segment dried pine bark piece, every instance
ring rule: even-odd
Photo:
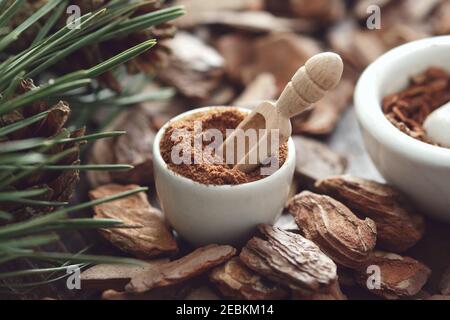
[[[249,48],[249,43],[253,43],[256,38],[240,34],[231,33],[220,37],[216,42],[215,45],[225,61],[225,70],[228,77],[232,80],[239,83],[243,83],[242,74],[242,69],[243,67],[252,63],[253,51],[252,47]]]
[[[374,220],[377,226],[377,244],[391,251],[398,252],[402,252],[416,244],[422,238],[424,231],[424,220],[422,216],[414,212],[402,194],[394,188],[388,185],[369,180],[344,175],[340,176],[326,178],[317,182],[315,187],[321,192],[327,194],[340,201],[360,215]]]
[[[425,1],[403,0],[403,4],[406,10],[405,14],[408,16],[410,20],[415,21],[422,21],[428,18],[430,14],[434,11],[439,4],[447,0],[431,0]]]
[[[328,40],[333,51],[339,53],[345,62],[361,71],[373,61],[385,52],[387,48],[378,34],[373,31],[359,28],[358,24],[351,20],[347,20],[331,28],[327,36]]]
[[[260,102],[267,100],[272,100],[276,99],[277,91],[278,90],[275,83],[275,79],[272,74],[268,73],[262,73],[255,78],[247,87],[243,93],[231,104],[235,106],[254,107]]]
[[[209,276],[212,282],[214,282],[221,293],[227,298],[245,300],[273,300],[286,298],[289,294],[287,290],[265,279],[248,268],[237,257],[230,260],[223,265],[213,269]]]
[[[446,35],[450,34],[450,2],[448,1],[444,1],[440,6],[436,12],[432,19],[435,33],[441,35]]]
[[[324,135],[331,133],[337,124],[341,113],[335,106],[333,102],[329,99],[323,99],[316,103],[314,109],[311,110],[309,114],[302,114],[293,118],[292,124],[294,133],[299,134]]]
[[[98,140],[94,143],[91,156],[89,162],[93,164],[102,164],[106,163],[111,164],[125,163],[133,165],[133,169],[127,171],[113,172],[88,172],[87,176],[92,187],[114,182],[125,184],[130,184],[149,185],[153,183],[153,161],[152,150],[155,132],[150,126],[151,118],[145,111],[143,105],[129,109],[123,113],[109,126],[105,130],[109,131],[122,130],[126,131],[126,134],[118,137]]]
[[[267,225],[260,225],[258,228],[262,235],[262,238],[257,236],[250,239],[240,253],[240,259],[249,268],[265,276],[275,282],[306,294],[311,294],[317,292],[328,292],[329,288],[337,279],[336,270],[336,266],[332,260],[328,257],[312,242],[297,234],[285,231],[278,228]]]
[[[300,182],[304,185],[309,185],[314,184],[316,180],[322,179],[326,177],[344,173],[347,167],[347,159],[331,150],[328,146],[323,143],[316,140],[300,136],[294,136],[293,140],[296,147],[296,174],[301,180]]]
[[[411,297],[417,294],[426,283],[431,272],[429,268],[420,262],[410,257],[403,257],[399,255],[391,253],[376,251],[371,256],[356,274],[357,281],[371,292],[387,299],[396,299],[404,297]],[[376,284],[375,277],[376,273],[367,271],[369,266],[374,266],[379,268],[380,282],[379,288],[369,289],[368,284]]]
[[[315,194],[308,191],[304,191],[290,200],[288,205],[288,209],[295,218],[296,222],[304,236],[315,243],[331,258],[337,263],[343,266],[355,269],[359,267],[368,257],[375,246],[376,240],[376,227],[374,222],[370,219],[361,220],[346,207],[339,202],[327,196]]]
[[[260,10],[250,11],[241,11],[223,10],[219,11],[205,10],[197,10],[176,20],[177,26],[184,29],[192,29],[200,25],[211,26],[219,25],[228,29],[232,29],[243,32],[258,34],[276,32],[300,32],[307,33],[317,30],[318,24],[313,21],[305,19],[293,19],[275,16],[269,12]]]
[[[185,97],[199,101],[204,101],[210,97],[215,89],[219,87],[224,74],[224,59],[214,48],[209,46],[198,38],[186,32],[181,32],[168,42],[169,47],[174,54],[170,59],[169,67],[159,74],[159,78],[164,82],[176,88]]]
[[[141,113],[136,113],[133,115],[129,115],[127,121],[124,125],[124,129],[126,130],[126,134],[117,138],[113,147],[113,155],[114,153],[116,163],[127,163],[133,165],[134,167],[131,171],[121,172],[117,172],[113,174],[113,179],[117,179],[117,181],[130,181],[143,182],[148,185],[152,182],[153,169],[152,154],[151,147],[152,149],[155,134],[149,127],[149,121],[147,117],[142,117],[138,119]]]
[[[324,23],[339,20],[343,18],[345,14],[345,5],[343,0],[319,0],[315,1],[305,0],[287,0],[283,1],[275,0],[265,0],[267,9],[276,13],[292,15],[300,18],[313,19]]]
[[[80,276],[82,290],[106,290],[110,289],[119,290],[123,290],[126,284],[131,280],[133,276],[147,270],[155,268],[159,265],[169,262],[169,259],[156,259],[148,262],[146,266],[120,265],[100,264],[92,267],[82,272]]]
[[[312,109],[309,114],[305,113],[295,117],[291,120],[293,133],[300,134],[323,135],[330,134],[335,128],[342,114],[350,104],[354,89],[354,83],[349,72],[343,79],[342,79],[337,88],[332,91],[320,101],[315,104],[315,108]]]
[[[145,193],[143,192],[128,197],[99,205],[94,207],[94,218],[108,218],[122,220],[126,225],[138,226],[135,228],[122,228],[102,229],[100,232],[102,236],[112,244],[123,251],[143,259],[163,254],[172,253],[177,251],[177,243],[166,223],[163,215],[161,211],[151,206],[148,201]],[[90,191],[89,195],[92,200],[98,199],[136,188],[138,185],[129,185],[125,186],[114,184],[109,184]]]
[[[242,70],[242,78],[245,84],[250,84],[259,74],[267,72],[274,75],[279,94],[282,91],[299,67],[305,63],[310,57],[322,51],[320,44],[313,38],[305,36],[300,36],[293,33],[281,33],[279,34],[271,34],[257,39],[252,46],[253,54],[251,57],[251,64],[245,66]]]
[[[335,21],[341,20],[345,15],[345,4],[343,0],[320,0],[316,1],[304,0],[290,0],[292,11],[296,16],[306,18],[314,19],[318,19],[322,22],[326,22]]]
[[[217,245],[214,244],[199,248],[187,255],[179,259],[160,266],[158,269],[146,271],[134,276],[125,289],[129,292],[144,292],[156,288],[169,286],[180,283],[186,280],[194,277],[212,268],[225,262],[235,255],[236,251],[233,247],[226,245]]]
[[[277,34],[270,34],[265,36],[253,37],[232,34],[221,37],[216,44],[226,62],[226,66],[227,74],[235,81],[248,85],[254,81],[256,77],[263,73],[269,73],[273,75],[275,79],[277,90],[277,94],[280,94],[300,65],[304,64],[308,58],[321,51],[321,45],[314,39],[306,36],[302,36],[292,33],[281,33]]]

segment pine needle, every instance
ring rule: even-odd
[[[27,19],[21,24],[6,36],[0,40],[0,52],[13,42],[18,39],[21,33],[23,32],[53,9],[60,4],[61,0],[50,0]],[[0,18],[0,26],[2,25],[1,16]],[[18,0],[14,2],[19,2]]]
[[[34,275],[52,273],[62,271],[67,271],[68,269],[75,268],[81,268],[86,264],[72,264],[72,265],[56,267],[48,268],[44,268],[32,269],[17,271],[10,272],[0,273],[0,279],[3,279],[15,277],[20,277]]]
[[[11,201],[19,199],[37,196],[44,194],[49,190],[45,188],[43,189],[38,189],[28,190],[18,191],[4,192],[0,192],[0,201]]]
[[[16,236],[17,234],[21,234],[21,232],[32,232],[32,230],[38,227],[42,227],[46,225],[51,222],[66,218],[68,213],[80,210],[107,202],[113,201],[119,199],[147,190],[146,186],[133,189],[110,196],[82,203],[65,208],[59,209],[45,216],[40,217],[36,218],[26,221],[8,225],[0,227],[0,239],[5,237]]]
[[[50,30],[55,24],[57,22],[61,15],[65,10],[68,4],[68,0],[64,1],[58,6],[47,20],[45,24],[39,31],[35,39],[31,45],[32,46],[39,42],[46,37]]]
[[[26,127],[43,119],[47,116],[50,111],[48,110],[42,112],[25,119],[18,121],[6,126],[0,128],[0,137],[2,137],[21,129]]]
[[[19,9],[21,5],[22,5],[24,0],[15,0],[0,16],[0,27],[2,27],[6,25],[9,21],[16,13]],[[2,3],[2,10],[5,5],[6,7],[6,1],[4,1],[4,3]]]

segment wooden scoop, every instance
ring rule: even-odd
[[[327,91],[336,87],[340,80],[343,70],[343,64],[339,55],[329,52],[318,54],[309,59],[304,66],[299,69],[285,88],[275,105],[270,102],[264,102],[257,106],[239,125],[236,129],[225,141],[222,146],[222,151],[229,150],[226,148],[234,148],[235,151],[234,158],[236,164],[234,168],[243,172],[250,172],[257,168],[261,162],[271,156],[271,134],[273,129],[279,129],[279,145],[285,143],[291,135],[292,129],[289,119],[301,113],[323,97]],[[245,131],[250,128],[257,129],[266,129],[265,134],[257,137],[257,142],[252,145],[246,145],[244,156],[238,159],[235,142],[237,135],[238,129]],[[259,148],[263,143],[267,144],[266,152],[262,152],[264,157],[259,156]],[[250,163],[249,159],[258,159]]]

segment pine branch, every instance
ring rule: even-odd
[[[114,0],[99,10],[85,14],[74,22],[80,26],[79,30],[67,25],[55,31],[56,26],[63,16],[68,0],[49,0],[16,27],[10,28],[10,22],[15,18],[25,0],[0,0],[0,31],[7,27],[8,33],[0,33],[0,82],[0,201],[36,207],[44,206],[54,208],[49,214],[23,221],[0,225],[0,267],[6,263],[18,259],[28,259],[59,263],[55,267],[20,270],[5,273],[0,272],[0,280],[17,279],[32,275],[49,275],[45,280],[26,283],[0,284],[0,288],[13,290],[26,289],[63,279],[66,275],[57,275],[65,272],[70,265],[82,267],[89,263],[116,263],[141,264],[138,260],[90,255],[83,252],[77,254],[46,251],[40,247],[59,240],[58,233],[86,229],[137,227],[124,225],[121,221],[109,219],[73,218],[72,213],[97,205],[147,191],[147,188],[139,188],[104,198],[68,206],[66,202],[44,198],[49,189],[35,186],[20,190],[15,187],[30,177],[47,171],[112,170],[126,170],[133,167],[125,164],[113,165],[88,165],[70,161],[74,164],[66,164],[63,160],[79,151],[79,143],[118,136],[125,132],[99,132],[81,136],[62,128],[57,134],[50,137],[31,137],[9,140],[13,136],[21,136],[21,132],[42,123],[50,116],[49,110],[26,116],[22,111],[37,103],[47,102],[61,96],[67,97],[69,101],[90,107],[89,111],[106,104],[114,108],[119,108],[137,103],[167,98],[173,94],[172,90],[165,89],[158,92],[142,94],[124,91],[122,95],[114,93],[105,98],[86,101],[79,95],[86,92],[85,87],[100,91],[91,81],[104,73],[112,70],[152,48],[157,42],[151,38],[92,67],[56,76],[49,81],[29,90],[21,90],[22,80],[28,77],[38,78],[55,64],[86,47],[144,30],[179,17],[185,10],[181,7],[173,7],[135,16],[136,10],[148,3],[138,0],[134,1]],[[8,48],[38,21],[41,27],[25,50],[5,56],[2,50]],[[15,221],[17,211],[1,208],[0,213],[0,222]],[[8,115],[25,115],[12,123]]]

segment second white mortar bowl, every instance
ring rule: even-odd
[[[386,118],[382,111],[381,104],[382,99],[385,95],[399,91],[406,87],[411,76],[419,73],[431,66],[440,67],[450,72],[450,35],[430,38],[409,43],[394,49],[380,57],[367,68],[359,79],[355,92],[354,103],[366,147],[371,158],[379,171],[388,182],[396,186],[408,196],[425,213],[440,219],[450,221],[450,149],[434,146],[415,139],[403,133],[392,125]]]

